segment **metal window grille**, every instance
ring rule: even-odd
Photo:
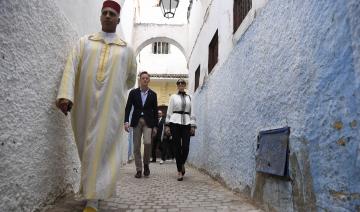
[[[157,54],[161,54],[161,50],[163,50],[161,48],[162,44],[161,46],[162,43],[161,42],[157,42],[157,47],[158,45],[157,49],[157,51],[158,49]]]
[[[155,42],[153,43],[152,52],[154,54],[169,54],[169,43],[165,42]]]
[[[153,44],[153,49],[152,53],[155,54],[157,53],[157,42],[156,42],[154,43]]]

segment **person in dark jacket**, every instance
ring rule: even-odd
[[[158,120],[156,124],[157,126],[157,132],[155,136],[153,137],[152,142],[152,158],[151,162],[156,162],[156,151],[159,146],[160,148],[161,154],[162,156],[164,151],[162,143],[163,139],[163,130],[165,122],[165,119],[161,110],[158,110]],[[160,164],[162,164],[164,160],[160,160]]]
[[[128,133],[131,126],[133,129],[133,133],[134,155],[135,159],[136,171],[135,178],[142,178],[142,162],[144,166],[144,171],[143,173],[146,177],[150,175],[150,171],[149,166],[151,150],[151,141],[152,135],[155,135],[157,130],[157,126],[156,128],[158,118],[157,109],[157,94],[152,90],[148,86],[150,79],[150,75],[145,71],[140,73],[140,87],[130,91],[127,102],[125,110],[125,121],[124,128]],[[143,163],[141,160],[141,139],[143,136],[144,148]],[[131,121],[129,125],[129,116],[133,106],[133,111]]]

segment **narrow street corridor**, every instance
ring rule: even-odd
[[[360,0],[293,0],[102,0],[98,1],[78,0],[0,0],[0,212],[172,212],[234,212],[360,212]],[[142,167],[140,157],[146,162],[157,157],[158,161]],[[160,159],[176,157],[178,162],[170,161],[160,164]],[[187,171],[182,178],[184,163]]]
[[[131,211],[137,212],[164,211],[219,211],[253,211],[263,211],[252,204],[247,200],[232,192],[225,188],[219,183],[208,176],[191,167],[187,166],[186,173],[182,182],[176,181],[176,173],[175,162],[166,161],[163,165],[151,163],[150,167],[151,173],[149,178],[144,178],[138,179],[134,178],[134,162],[128,164],[121,169],[121,175],[120,180],[117,185],[117,195],[111,199],[104,201],[100,201],[100,212]],[[84,206],[85,202],[77,201],[72,197],[66,197],[63,199],[59,200],[52,206],[48,207],[42,211],[49,212],[81,212]]]

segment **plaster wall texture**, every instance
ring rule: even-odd
[[[92,13],[92,9],[97,7],[96,3],[90,5],[85,1],[68,2],[69,6],[72,2],[78,14],[63,7],[53,0],[41,2],[33,0],[25,1],[6,1],[0,1],[0,36],[1,40],[0,57],[0,80],[1,84],[0,103],[1,110],[0,137],[0,167],[2,171],[0,178],[0,205],[1,211],[32,211],[53,200],[61,194],[72,191],[77,191],[79,186],[80,166],[76,147],[74,141],[70,121],[70,117],[66,117],[56,109],[54,104],[59,84],[67,56],[76,40],[83,34],[94,32],[94,23],[99,23],[99,18],[84,25],[84,17],[95,17]],[[123,162],[127,162],[127,137],[124,135],[123,150]]]
[[[91,1],[91,3],[87,0],[64,0],[60,1],[55,2],[59,8],[60,12],[62,12],[70,25],[69,27],[73,28],[77,32],[79,36],[90,34],[101,31],[101,27],[100,18],[102,5],[103,1]],[[134,2],[130,0],[121,0],[117,2],[121,4],[120,23],[117,28],[117,33],[122,36],[125,41],[130,44],[132,43],[132,34],[134,19]]]
[[[208,46],[216,31],[217,30],[223,33],[219,33],[219,45],[223,45],[223,47],[219,49],[218,59],[220,64],[226,58],[221,55],[225,51],[231,51],[232,47],[231,38],[228,37],[233,34],[231,33],[232,25],[232,18],[229,17],[229,13],[233,10],[231,9],[232,1],[219,1],[209,0],[207,1],[193,1],[188,27],[189,29],[188,37],[189,47],[188,55],[189,61],[189,69],[192,74],[188,77],[192,78],[199,64],[201,64],[202,73],[207,72],[207,66]],[[191,84],[194,80],[190,80]],[[205,74],[200,77],[203,78]]]
[[[133,34],[134,26],[135,12],[134,8],[135,6],[135,2],[132,0],[125,0],[122,6],[120,20],[120,24],[118,27],[118,31],[121,32],[123,37],[128,44],[133,47],[132,45],[133,41]]]
[[[66,56],[77,35],[75,31],[70,28],[66,19],[60,12],[54,1],[38,1],[34,0],[22,1],[17,0],[13,1],[0,1],[0,85],[1,131],[0,136],[0,167],[1,171],[0,180],[0,205],[1,211],[33,211],[43,203],[51,201],[62,193],[77,189],[79,177],[79,163],[76,147],[73,141],[69,118],[60,113],[55,107],[54,103]]]
[[[234,35],[233,32],[233,1],[205,0],[207,1],[193,1],[189,19],[188,30],[188,45],[186,57],[188,59],[189,75],[190,82],[189,87],[194,88],[194,76],[199,64],[201,69],[199,85],[200,85],[204,82],[204,78],[208,77],[208,60],[209,44],[218,29],[218,42],[220,47],[218,54],[218,62],[212,70],[217,70],[225,61],[243,33],[245,32],[254,19],[256,11],[260,10],[266,4],[267,0],[252,0],[252,7],[248,14]]]
[[[231,188],[243,192],[260,201],[269,209],[280,211],[356,211],[360,209],[360,162],[359,122],[360,118],[359,65],[359,49],[360,39],[359,32],[360,10],[359,1],[313,1],[309,0],[297,1],[272,0],[262,10],[258,12],[252,24],[238,42],[227,59],[212,73],[207,77],[202,85],[194,94],[194,110],[197,117],[198,130],[191,142],[189,162],[197,167],[222,180]],[[255,172],[255,165],[256,142],[259,131],[277,128],[286,126],[291,127],[289,165],[291,182]],[[190,57],[189,65],[196,68],[199,63]],[[198,54],[202,49],[194,49],[194,55]],[[208,43],[206,38],[196,41]],[[219,27],[219,39],[223,32]],[[219,50],[223,48],[220,39]],[[205,24],[212,25],[213,21]]]
[[[88,34],[92,34],[92,33],[100,31],[101,29],[100,19],[102,3],[104,1],[92,1],[90,4],[88,0],[63,0],[61,1],[55,1],[60,10],[64,15],[73,29],[81,36]]]

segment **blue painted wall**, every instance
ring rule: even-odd
[[[302,1],[270,0],[256,17],[253,23],[237,44],[226,62],[206,79],[203,85],[193,96],[194,108],[198,124],[198,130],[196,136],[192,138],[190,150],[189,162],[197,167],[222,180],[231,188],[244,192],[264,204],[266,208],[281,211],[355,211],[360,209],[360,88],[360,3],[356,0],[343,1],[307,0]],[[259,131],[276,128],[284,126],[291,126],[290,145],[290,169],[291,181],[286,181],[273,177],[256,173],[255,167],[256,138]]]

